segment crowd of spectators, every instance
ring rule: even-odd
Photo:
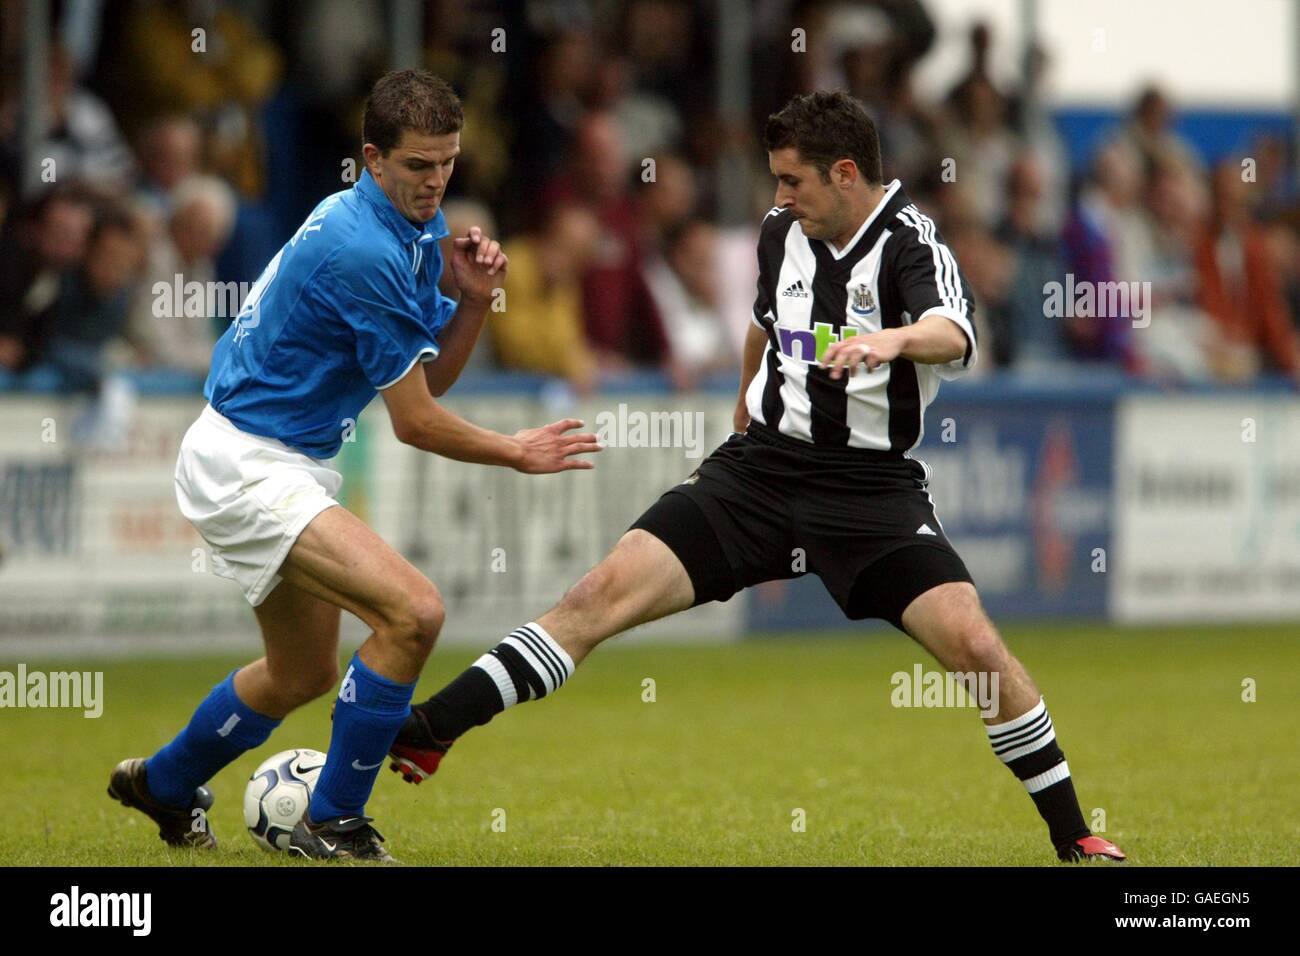
[[[472,370],[515,369],[556,377],[586,395],[636,369],[659,370],[676,389],[735,372],[753,298],[757,228],[775,191],[759,140],[764,117],[796,92],[843,87],[861,99],[879,128],[887,183],[896,176],[954,249],[975,295],[985,374],[1085,374],[1098,369],[1161,382],[1242,382],[1268,372],[1300,378],[1300,212],[1283,140],[1261,137],[1212,168],[1175,129],[1172,104],[1157,87],[1146,88],[1082,169],[1073,170],[1041,92],[1049,60],[1038,51],[1028,83],[1012,89],[994,79],[989,28],[972,27],[967,67],[943,98],[925,99],[914,90],[914,69],[936,44],[935,26],[921,0],[761,0],[752,5],[751,116],[724,121],[716,103],[716,24],[705,6],[680,0],[533,0],[520,4],[449,0],[426,5],[422,63],[453,83],[465,104],[464,150],[443,207],[454,235],[475,224],[505,239],[505,311],[492,313]],[[124,369],[168,369],[201,379],[213,344],[234,315],[179,293],[189,284],[251,283],[320,197],[349,185],[360,166],[360,116],[366,90],[389,60],[383,0],[308,0],[287,6],[206,1],[107,0],[100,4],[54,4],[40,184],[29,186],[14,147],[19,129],[21,17],[7,4],[0,25],[0,175],[0,389],[52,374],[63,390],[102,394]],[[1046,307],[1049,285],[1137,283],[1121,315]],[[722,222],[718,171],[740,157],[753,196],[743,222]]]

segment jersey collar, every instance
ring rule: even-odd
[[[824,240],[806,239],[818,263],[831,270],[851,270],[875,245],[881,233],[887,228],[896,213],[910,202],[901,187],[901,182],[897,178],[887,186],[885,196],[864,222],[855,235],[838,255],[833,251],[830,243]]]
[[[396,235],[404,246],[417,241],[422,244],[444,238],[450,233],[441,207],[434,217],[422,227],[417,227],[400,214],[366,168],[353,188],[371,205],[382,222]]]
[[[873,211],[864,221],[855,234],[848,242],[842,250],[836,250],[831,242],[827,240],[821,240],[834,259],[842,259],[850,253],[861,239],[872,223],[876,221],[899,189],[901,185],[899,179],[894,179],[887,187],[881,200]]]

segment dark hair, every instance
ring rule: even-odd
[[[399,143],[404,130],[412,130],[420,134],[436,136],[461,131],[464,119],[461,104],[450,85],[444,80],[425,70],[408,69],[386,73],[376,81],[365,103],[363,119],[363,140],[377,147],[384,156]]]
[[[820,91],[795,96],[780,111],[769,116],[764,131],[764,146],[769,151],[792,147],[797,149],[802,159],[817,168],[824,183],[829,181],[829,169],[837,161],[847,158],[856,164],[860,173],[869,184],[881,184],[882,174],[879,140],[875,125],[859,101],[844,91]]]

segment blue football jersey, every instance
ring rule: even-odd
[[[402,379],[416,363],[437,358],[439,333],[453,315],[457,304],[437,290],[443,263],[438,241],[449,233],[441,210],[421,229],[399,214],[367,169],[353,187],[325,198],[269,263],[250,290],[240,312],[215,347],[204,394],[213,407],[243,431],[281,441],[316,459],[331,459],[340,449],[344,433],[378,392]]]

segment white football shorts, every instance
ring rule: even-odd
[[[314,517],[337,502],[334,498],[342,484],[342,476],[326,464],[276,440],[244,433],[209,405],[184,435],[174,475],[179,508],[211,548],[214,573],[235,580],[252,606],[258,606],[282,579],[277,572],[298,536]]]

